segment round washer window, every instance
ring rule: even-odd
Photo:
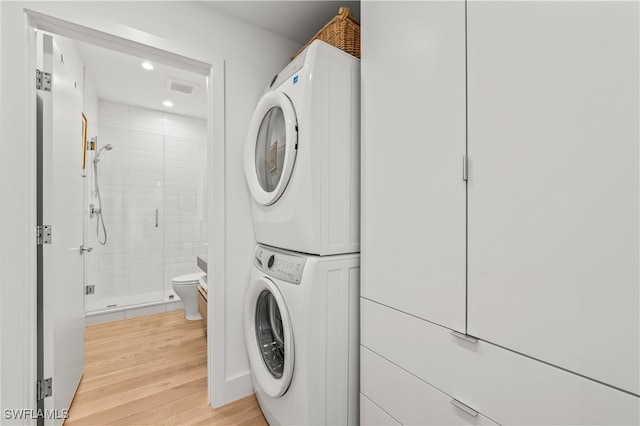
[[[257,300],[255,314],[255,329],[257,342],[264,364],[269,372],[274,378],[279,379],[282,377],[285,363],[285,352],[284,331],[281,313],[276,300],[270,291],[265,290],[260,293]]]

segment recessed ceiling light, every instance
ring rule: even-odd
[[[164,106],[168,107],[172,107],[173,105],[173,103],[171,101],[167,100],[166,99],[163,103]]]
[[[142,65],[143,68],[147,70],[153,70],[154,68],[154,66],[149,62],[143,62]]]

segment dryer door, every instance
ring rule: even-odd
[[[289,388],[293,374],[294,362],[294,345],[292,328],[288,311],[283,298],[275,283],[266,277],[260,277],[251,283],[245,301],[244,325],[247,350],[252,370],[257,381],[266,394],[272,397],[282,396]]]
[[[291,176],[296,158],[297,144],[297,121],[294,108],[290,100],[284,93],[273,91],[266,93],[259,102],[253,115],[250,124],[244,152],[244,170],[246,179],[253,198],[262,205],[270,205],[276,202],[285,190]]]

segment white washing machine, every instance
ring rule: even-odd
[[[244,151],[244,172],[252,197],[252,211],[256,242],[304,253],[324,255],[360,252],[360,63],[358,59],[321,41],[315,41],[276,76],[257,105],[250,124]]]
[[[253,384],[259,404],[269,424],[310,425],[318,424],[333,425],[357,425],[359,416],[359,368],[358,361],[359,339],[359,286],[360,254],[349,254],[324,257],[306,255],[258,245],[256,249],[249,288],[245,299],[244,314],[245,339],[250,363]]]

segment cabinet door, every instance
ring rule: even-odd
[[[470,164],[468,198],[468,332],[483,339],[636,394],[640,393],[639,265],[639,2],[468,2],[468,144]]]
[[[361,393],[360,396],[360,425],[386,425],[390,426],[401,425],[399,423],[372,401]]]
[[[453,329],[465,331],[465,183],[462,178],[462,159],[465,153],[465,6],[463,1],[444,2],[363,2],[361,7],[362,27],[362,252],[363,296]]]

